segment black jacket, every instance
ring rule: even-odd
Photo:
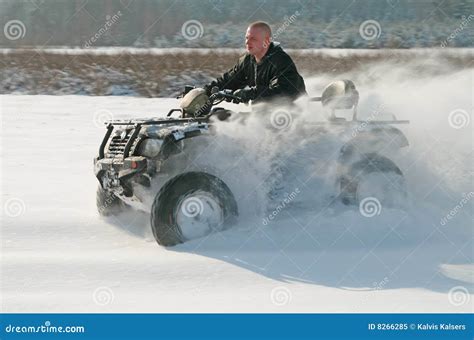
[[[271,43],[267,52],[258,65],[254,56],[247,53],[241,56],[237,64],[206,87],[209,92],[213,87],[217,86],[220,90],[225,89],[237,90],[248,86],[253,88],[252,94],[252,98],[255,102],[262,101],[267,101],[278,98],[285,97],[291,100],[295,99],[301,95],[306,94],[304,80],[298,72],[294,63],[289,55],[285,53],[278,43]]]

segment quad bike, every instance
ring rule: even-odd
[[[98,157],[94,158],[94,171],[99,183],[96,200],[100,215],[113,215],[131,207],[150,213],[152,233],[159,245],[170,246],[226,229],[239,219],[239,204],[248,198],[241,188],[240,173],[212,164],[201,163],[196,155],[212,152],[218,148],[211,148],[215,134],[213,117],[223,120],[237,113],[215,106],[223,101],[240,102],[229,90],[213,90],[209,97],[203,89],[186,87],[179,109],[172,109],[165,118],[122,120],[111,120],[106,123],[107,131],[100,145]],[[386,195],[387,191],[396,189],[404,194],[404,179],[401,169],[389,158],[391,150],[407,146],[408,142],[403,132],[391,125],[409,123],[405,121],[360,121],[356,118],[359,95],[353,83],[347,79],[330,83],[324,90],[321,97],[312,98],[311,101],[321,101],[324,108],[329,110],[330,114],[326,122],[321,122],[316,129],[322,134],[329,127],[334,127],[343,143],[334,161],[337,167],[336,185],[337,197],[345,204],[357,204],[365,197],[376,195]],[[336,116],[337,111],[352,109],[352,121]],[[237,159],[243,150],[236,149],[219,150],[228,157],[233,153]],[[376,177],[385,181],[374,194],[374,186],[369,183]],[[306,129],[315,129],[314,125],[308,125]],[[179,117],[172,117],[177,113]]]

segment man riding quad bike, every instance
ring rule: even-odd
[[[233,94],[241,102],[248,103],[251,99],[253,103],[273,101],[275,99],[291,101],[302,95],[306,94],[304,81],[291,58],[281,47],[277,42],[271,42],[272,35],[270,26],[264,22],[255,22],[248,27],[245,38],[245,44],[247,52],[241,56],[237,64],[228,71],[205,87],[207,95],[211,95],[212,89],[224,90],[225,89],[234,91]]]
[[[160,245],[170,246],[226,229],[242,217],[259,216],[269,207],[259,207],[270,200],[279,201],[277,186],[291,181],[282,175],[278,184],[262,185],[262,176],[257,173],[259,158],[245,159],[249,146],[230,136],[235,129],[232,122],[217,122],[211,118],[223,113],[234,114],[216,105],[224,101],[241,102],[241,98],[232,90],[214,88],[208,97],[206,89],[188,87],[181,101],[181,108],[171,110],[166,117],[149,119],[115,120],[107,122],[107,131],[99,148],[99,154],[94,160],[94,171],[99,183],[97,194],[97,207],[101,215],[116,214],[131,207],[150,213],[150,221],[154,237]],[[305,143],[288,143],[279,152],[280,163],[293,162],[292,157],[297,148],[303,148],[310,156],[322,137],[332,135],[339,141],[332,158],[325,161],[333,170],[334,180],[325,180],[334,183],[335,197],[345,204],[358,204],[366,198],[374,196],[385,202],[379,195],[397,191],[404,196],[404,178],[401,170],[390,158],[395,150],[408,145],[408,141],[401,131],[393,126],[407,121],[360,121],[357,117],[358,92],[350,80],[342,80],[328,84],[321,96],[310,100],[322,102],[323,108],[330,112],[326,121],[313,125],[301,122],[304,137],[290,132],[276,136],[280,140],[287,138]],[[353,110],[351,121],[336,116],[338,110]],[[232,126],[228,135],[219,135],[219,127]],[[320,202],[314,202],[314,193],[310,193],[306,203],[315,206]],[[378,185],[371,180],[376,177],[389,182]],[[300,168],[311,165],[308,160]],[[256,112],[255,116],[262,117],[261,112]],[[261,147],[253,144],[250,148]]]

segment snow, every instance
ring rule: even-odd
[[[50,96],[0,95],[1,120],[2,202],[1,245],[1,312],[376,312],[473,312],[473,276],[472,191],[472,122],[461,128],[453,128],[448,123],[449,112],[463,109],[472,121],[470,89],[473,71],[465,71],[436,77],[398,81],[404,74],[391,68],[383,78],[359,88],[362,98],[360,113],[369,112],[380,95],[387,111],[396,113],[398,119],[411,119],[411,124],[403,128],[411,145],[397,158],[406,174],[410,196],[405,210],[385,209],[378,215],[370,218],[361,215],[358,208],[315,203],[314,209],[287,208],[275,220],[265,226],[261,220],[245,215],[235,228],[171,248],[159,247],[154,240],[146,213],[128,212],[116,217],[100,218],[95,207],[96,180],[93,174],[92,162],[105,130],[101,123],[106,118],[150,117],[165,113],[177,104],[175,99],[153,99],[122,97]],[[323,181],[310,186],[302,186],[303,196],[324,203]],[[315,96],[329,79],[322,77],[308,80],[308,87]],[[445,225],[439,223],[464,197],[467,201]],[[326,141],[322,141],[318,152],[312,156],[324,165]],[[251,125],[233,130],[237,136],[253,130]],[[296,159],[292,170],[296,172],[308,159]],[[318,117],[319,111],[312,109],[308,113]]]

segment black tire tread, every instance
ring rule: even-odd
[[[96,204],[98,211],[101,216],[107,216],[116,215],[122,211],[124,206],[123,202],[114,194],[111,192],[106,191],[99,186],[98,186],[96,194]]]
[[[223,205],[226,224],[232,224],[234,217],[238,214],[236,201],[230,190],[225,183],[215,176],[202,172],[188,172],[183,174],[178,175],[167,182],[160,190],[156,196],[151,209],[151,224],[154,237],[159,244],[165,246],[172,246],[184,242],[185,240],[174,218],[173,208],[175,208],[179,198],[186,194],[199,190],[204,190],[212,192],[218,195],[225,203]]]

